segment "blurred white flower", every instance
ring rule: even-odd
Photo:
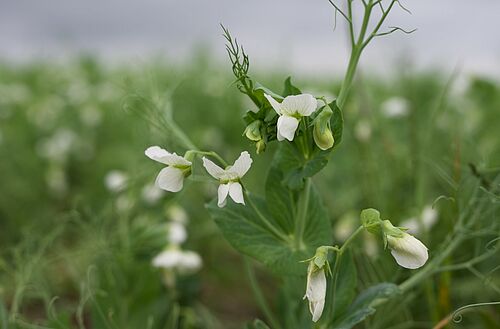
[[[183,224],[179,222],[170,222],[168,226],[168,240],[171,244],[175,245],[179,245],[186,241],[187,237],[187,232]]]
[[[335,223],[334,230],[334,238],[340,242],[342,242],[349,238],[351,234],[355,231],[357,222],[357,218],[355,213],[349,212],[340,217],[338,221]]]
[[[233,165],[223,169],[210,160],[203,156],[203,165],[209,174],[220,181],[220,184],[218,190],[218,207],[224,207],[226,203],[226,199],[228,195],[232,198],[235,203],[245,204],[242,187],[239,181],[248,171],[250,169],[252,162],[250,155],[247,151],[241,153],[239,158],[235,161]]]
[[[163,251],[155,257],[152,262],[153,266],[167,270],[176,270],[182,273],[186,273],[195,272],[200,269],[202,265],[202,261],[200,256],[196,253],[192,251],[184,251],[177,248],[170,248]]]
[[[293,141],[297,128],[302,117],[311,115],[317,109],[317,100],[312,95],[308,94],[294,95],[285,97],[281,103],[277,102],[274,98],[266,94],[264,95],[279,116],[277,123],[277,137],[278,141],[282,141],[285,139]]]
[[[372,131],[371,125],[369,121],[368,120],[360,119],[356,124],[354,128],[354,134],[357,139],[361,142],[366,142],[370,140],[371,139]]]
[[[156,181],[157,186],[167,191],[176,192],[182,190],[184,178],[191,173],[191,162],[180,156],[175,153],[171,153],[157,146],[153,146],[146,149],[145,154],[148,157],[153,160],[167,165],[167,167],[162,169],[158,175]]]
[[[423,228],[428,232],[436,222],[438,218],[438,212],[429,205],[427,205],[423,210],[420,216],[421,223]],[[400,223],[401,226],[408,229],[408,233],[409,232],[413,234],[418,234],[422,232],[420,230],[421,226],[418,218],[412,217]]]
[[[312,321],[317,322],[321,316],[324,308],[326,294],[326,290],[327,286],[325,273],[324,268],[318,268],[313,262],[309,263],[307,278],[306,291],[304,298],[307,298],[309,303],[309,309],[312,316]]]
[[[115,205],[117,211],[122,214],[126,214],[127,213],[131,210],[134,205],[134,201],[128,196],[125,194],[123,194],[117,197]]]
[[[183,224],[187,224],[188,220],[188,216],[186,212],[183,208],[179,206],[174,204],[174,205],[169,206],[167,210],[167,215],[171,221],[173,221],[178,222]]]
[[[51,137],[41,140],[37,145],[37,153],[42,157],[57,161],[63,161],[71,150],[77,138],[76,134],[73,131],[66,128],[59,128]]]
[[[128,177],[123,171],[117,170],[112,170],[106,174],[104,181],[105,181],[105,185],[108,190],[112,192],[119,192],[124,190],[127,186]]]
[[[370,258],[374,259],[378,256],[379,252],[379,245],[377,240],[374,235],[367,232],[366,231],[363,237],[364,238],[364,242],[363,246],[365,254],[369,256]]]
[[[165,192],[157,186],[154,184],[148,184],[143,187],[141,194],[143,200],[148,204],[153,205],[155,204],[164,196]]]
[[[408,116],[410,109],[410,105],[408,100],[404,98],[395,96],[388,99],[381,104],[381,110],[382,114],[389,118],[394,118]]]
[[[403,232],[401,237],[391,236],[393,235],[387,235],[387,239],[388,245],[391,250],[391,254],[399,265],[405,268],[411,269],[415,269],[420,267],[424,265],[428,259],[428,251],[426,246],[420,241],[411,235],[407,233]]]

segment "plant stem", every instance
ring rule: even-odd
[[[312,184],[311,178],[306,178],[304,189],[300,199],[299,208],[297,213],[297,217],[295,223],[295,230],[294,234],[295,242],[295,247],[300,250],[304,247],[303,241],[303,237],[305,229],[307,216],[307,211],[309,203],[311,186]]]
[[[262,292],[256,278],[251,264],[247,257],[244,258],[245,269],[255,298],[261,310],[269,323],[273,329],[279,329],[281,328],[278,321],[274,317],[273,313],[268,305]]]

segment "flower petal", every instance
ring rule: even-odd
[[[218,190],[218,207],[222,208],[223,207],[226,205],[226,199],[228,195],[230,189],[230,185],[232,184],[220,184]]]
[[[205,157],[202,158],[203,162],[203,165],[209,174],[213,177],[217,179],[221,179],[225,174],[225,170],[217,165],[213,162]]]
[[[240,154],[239,158],[235,161],[233,166],[231,166],[230,170],[231,172],[235,172],[238,176],[240,178],[242,177],[247,173],[250,168],[253,161],[250,156],[250,154],[246,151],[245,151]]]
[[[305,297],[309,300],[309,308],[312,315],[312,321],[315,322],[319,320],[323,311],[325,301],[327,284],[324,269],[313,270],[314,265],[310,263],[310,267],[308,271],[306,293]]]
[[[272,97],[271,96],[264,93],[265,98],[269,101],[270,105],[271,105],[278,115],[281,115],[282,111],[281,110],[282,107],[280,103],[278,102]]]
[[[300,95],[294,95],[286,97],[281,104],[282,114],[295,114],[297,113],[303,116],[308,116],[312,114],[316,110],[317,106],[317,101],[312,95],[308,94],[302,94]]]
[[[293,141],[296,129],[297,129],[299,122],[296,118],[284,115],[283,115],[278,118],[277,125],[277,131],[278,129],[277,137],[279,141],[283,140],[285,138],[290,141]]]
[[[233,200],[234,202],[242,204],[245,204],[242,188],[241,184],[236,182],[232,182],[234,183],[230,183],[229,190],[229,195]]]
[[[397,238],[388,236],[388,242],[391,249],[391,253],[394,258],[399,265],[405,268],[411,269],[415,269],[420,267],[424,265],[428,259],[428,251],[426,246],[420,241],[411,235],[406,233],[402,238]]]
[[[156,182],[157,186],[164,190],[172,192],[177,192],[181,190],[183,186],[184,175],[182,170],[172,167],[167,167],[162,169],[157,177]]]
[[[147,156],[151,159],[168,165],[174,165],[189,166],[193,163],[174,153],[170,153],[164,149],[158,146],[153,146],[146,149],[145,154]]]

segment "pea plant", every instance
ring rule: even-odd
[[[243,118],[242,132],[255,147],[256,155],[254,160],[248,151],[243,151],[234,161],[228,161],[214,151],[199,149],[170,117],[169,129],[187,148],[183,156],[172,153],[158,146],[151,146],[145,152],[146,156],[165,165],[157,176],[156,183],[161,189],[175,193],[183,189],[183,182],[191,176],[195,162],[200,161],[208,174],[218,184],[217,197],[205,207],[231,245],[244,255],[251,285],[266,322],[256,320],[249,328],[351,328],[375,312],[375,307],[415,287],[437,270],[442,262],[466,238],[461,230],[452,233],[441,249],[429,260],[427,247],[403,227],[397,227],[377,210],[369,207],[361,211],[357,230],[340,245],[334,242],[330,217],[321,195],[315,187],[314,178],[326,167],[332,153],[341,144],[344,124],[343,112],[362,53],[375,38],[399,31],[409,33],[396,26],[384,31],[387,18],[396,7],[404,9],[398,0],[345,0],[345,11],[336,2],[329,0],[334,9],[347,24],[351,48],[348,66],[337,98],[330,102],[324,96],[305,93],[287,77],[282,91],[274,91],[253,80],[249,75],[250,57],[224,26],[223,33],[237,88],[250,99],[254,106]],[[357,296],[356,268],[351,255],[351,248],[363,232],[373,234],[401,267],[413,270],[423,267],[401,284],[382,282],[366,289]],[[257,281],[247,257],[253,258],[263,264],[279,278],[280,304],[279,308],[284,316],[279,317],[269,304]],[[245,185],[245,175],[271,143],[276,143],[277,147],[262,183],[266,192],[262,195],[253,193]],[[481,216],[468,214],[461,217],[462,228],[473,224]],[[359,8],[361,16],[354,15]]]

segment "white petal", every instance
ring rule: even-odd
[[[179,271],[184,272],[194,272],[201,268],[202,264],[202,260],[200,256],[196,253],[192,251],[183,251],[179,260],[178,269]]]
[[[272,97],[266,94],[264,94],[264,95],[278,115],[281,115],[281,104],[278,102]]]
[[[244,199],[241,183],[234,182],[229,184],[229,195],[233,200],[234,202],[242,204],[245,204]]]
[[[295,114],[297,113],[303,116],[309,116],[316,110],[317,106],[317,101],[312,95],[308,94],[297,95],[287,96],[281,104],[282,114]]]
[[[230,184],[220,184],[218,190],[218,206],[220,207],[224,207],[226,204],[226,199],[228,195],[230,187]]]
[[[315,266],[310,263],[310,267],[308,271],[306,293],[305,297],[309,300],[309,308],[312,315],[312,320],[315,322],[319,320],[323,311],[325,301],[327,284],[326,283],[326,278],[325,273],[323,269],[312,271],[311,268]]]
[[[299,122],[296,118],[284,115],[278,118],[277,127],[278,133],[277,135],[279,142],[285,138],[290,141],[293,141],[296,129],[297,129]],[[281,140],[280,139],[281,136]]]
[[[388,237],[388,242],[391,249],[391,253],[394,258],[399,265],[405,268],[411,269],[415,269],[420,267],[424,265],[428,259],[428,251],[426,246],[420,241],[411,235],[404,233],[404,236],[401,238]]]
[[[168,240],[171,244],[178,245],[179,245],[186,241],[187,237],[187,233],[185,228],[183,224],[179,222],[173,222],[169,224],[168,231]]]
[[[177,165],[190,166],[191,162],[178,155],[174,153],[170,153],[164,149],[158,146],[153,146],[146,149],[145,154],[147,156],[151,159],[168,165]]]
[[[225,170],[217,165],[215,163],[208,159],[204,157],[203,158],[203,165],[209,174],[213,177],[217,179],[221,179],[225,174]]]
[[[183,186],[184,175],[181,169],[171,167],[167,167],[162,169],[157,177],[156,182],[157,186],[164,190],[172,192],[177,192],[181,190]]]
[[[245,151],[240,154],[240,156],[235,162],[233,166],[231,166],[230,170],[231,172],[235,172],[238,176],[239,178],[243,177],[250,168],[252,163],[252,160],[249,153]]]
[[[180,251],[176,249],[168,249],[170,250],[165,250],[159,254],[154,258],[152,262],[153,266],[162,268],[169,269],[173,268],[177,266],[182,256],[181,251]]]

